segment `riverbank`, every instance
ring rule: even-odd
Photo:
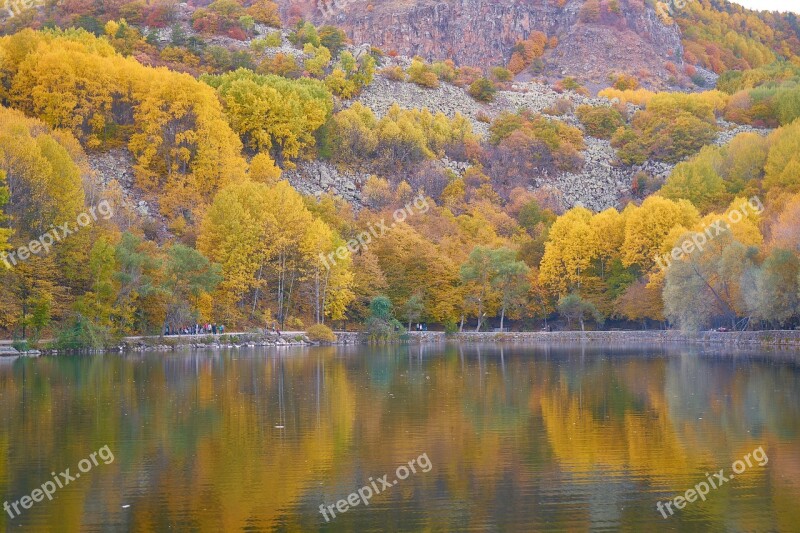
[[[554,343],[641,344],[675,343],[738,346],[771,346],[800,349],[800,331],[784,330],[686,333],[675,330],[621,331],[489,332],[465,332],[449,334],[442,332],[411,332],[397,343],[430,344],[453,342],[468,344],[487,343],[516,343],[525,344]],[[273,347],[333,345],[356,345],[370,343],[367,335],[361,332],[336,332],[337,341],[333,343],[321,343],[310,340],[303,331],[290,331],[280,335],[244,332],[221,335],[189,335],[158,337],[126,337],[118,345],[102,350],[93,350],[88,353],[167,352],[185,350],[208,350]],[[19,356],[58,355],[58,351],[45,349],[41,351],[19,352],[3,340],[0,344],[0,356]]]
[[[412,341],[427,343],[451,341],[467,343],[557,343],[588,342],[601,344],[662,343],[713,344],[736,346],[780,346],[800,348],[800,331],[792,330],[777,330],[730,332],[719,332],[713,331],[694,333],[686,333],[676,330],[626,330],[624,331],[611,331],[501,332],[464,332],[446,335],[442,332],[414,332],[410,334]]]
[[[102,349],[80,350],[81,354],[147,352],[168,352],[184,350],[212,350],[263,347],[316,346],[323,344],[332,345],[363,344],[367,343],[367,338],[358,332],[338,332],[336,343],[322,343],[311,340],[304,331],[286,331],[280,333],[234,332],[221,335],[202,335],[146,336],[125,337],[118,344]],[[32,349],[28,351],[17,351],[11,341],[0,341],[0,357],[36,356],[45,355],[58,355],[69,352],[46,347],[52,340],[40,340],[41,349]]]

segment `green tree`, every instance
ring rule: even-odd
[[[421,293],[417,292],[408,299],[403,306],[403,311],[408,323],[408,331],[411,331],[411,323],[420,319],[424,312],[424,301]]]
[[[504,329],[504,322],[507,312],[511,311],[512,318],[519,317],[526,303],[529,286],[527,276],[530,270],[525,263],[516,259],[516,251],[506,248],[500,248],[492,252],[492,258],[496,271],[496,275],[492,281],[493,288],[499,293],[501,311],[500,318],[500,329]]]
[[[569,326],[575,320],[579,321],[581,331],[585,331],[585,318],[591,318],[599,325],[603,325],[604,319],[602,315],[593,303],[583,299],[578,293],[572,293],[559,299],[557,306],[558,312],[567,319]]]
[[[394,318],[393,307],[390,299],[385,296],[378,296],[373,298],[370,304],[369,316],[366,322],[366,329],[371,340],[376,341],[388,341],[397,336],[398,332],[402,330],[402,325]]]
[[[496,300],[496,295],[493,291],[492,283],[497,275],[496,266],[493,260],[491,248],[483,246],[476,246],[470,254],[466,262],[461,265],[460,272],[462,282],[467,284],[467,292],[468,298],[474,308],[477,319],[476,331],[480,331],[485,316],[488,308],[493,305]]]
[[[189,324],[208,317],[211,301],[210,294],[222,280],[220,266],[211,262],[199,252],[189,247],[179,244],[174,244],[167,251],[163,286],[169,295],[167,307],[166,320],[172,329]]]
[[[117,269],[113,277],[117,285],[116,304],[121,320],[120,328],[123,334],[129,335],[137,332],[152,333],[161,332],[165,316],[164,303],[168,296],[160,285],[161,272],[163,261],[155,243],[143,239],[129,232],[124,232],[116,248],[116,261]]]
[[[343,49],[347,39],[345,32],[339,28],[329,25],[325,25],[318,30],[318,34],[321,45],[328,49],[334,57],[338,56],[340,51]]]

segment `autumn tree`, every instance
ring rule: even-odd
[[[771,240],[770,245],[775,248],[783,248],[789,250],[800,250],[800,194],[789,198],[777,219],[771,227]]]
[[[630,164],[641,164],[648,157],[667,162],[676,163],[686,157],[691,156],[713,140],[717,132],[715,111],[724,108],[725,96],[718,92],[690,95],[679,93],[660,93],[649,98],[646,109],[638,111],[633,117],[629,128],[618,129],[611,141],[618,150],[618,155],[623,162]]]
[[[215,92],[188,75],[143,66],[132,59],[123,58],[105,41],[81,31],[43,33],[23,32],[2,43],[2,47],[15,47],[21,38],[29,41],[3,70],[10,79],[6,96],[13,105],[55,127],[68,129],[90,149],[121,142],[126,143],[136,159],[135,170],[138,187],[149,194],[160,193],[162,213],[172,221],[180,220],[175,230],[194,223],[196,211],[209,201],[214,190],[229,181],[243,178],[245,163],[240,154],[241,144],[229,126]]]
[[[705,147],[691,161],[678,164],[668,178],[659,193],[663,197],[674,200],[684,199],[688,200],[702,212],[710,211],[729,199],[724,181],[719,171],[723,161],[722,157],[714,147]]]
[[[247,14],[251,16],[256,22],[278,28],[281,26],[281,22],[278,7],[276,3],[270,0],[255,0],[247,9]]]
[[[622,249],[622,261],[625,266],[638,265],[642,272],[647,272],[657,264],[655,260],[660,254],[668,251],[674,246],[674,242],[669,242],[668,237],[675,227],[687,230],[695,226],[699,221],[699,215],[695,207],[685,200],[673,201],[657,196],[651,196],[644,201],[640,207],[630,207],[625,228],[625,238]]]
[[[297,158],[301,152],[315,146],[314,133],[325,123],[334,107],[330,93],[321,82],[305,79],[295,81],[272,75],[264,76],[242,69],[219,76],[203,77],[204,81],[217,89],[224,102],[234,130],[240,135],[245,146],[252,151],[269,151],[277,161],[285,161]]]
[[[748,307],[742,292],[742,282],[744,274],[752,268],[756,249],[742,244],[729,231],[712,239],[703,250],[697,250],[672,263],[666,273],[663,295],[665,311],[665,316],[684,330],[697,331],[711,325],[715,319],[723,319],[732,330],[737,328],[737,319],[746,313]]]
[[[220,264],[223,279],[217,288],[218,294],[215,300],[215,310],[219,317],[235,325],[242,320],[240,305],[247,305],[248,312],[245,316],[254,313],[265,286],[265,270],[274,253],[273,245],[278,224],[274,214],[265,209],[270,193],[269,185],[248,181],[230,185],[219,192],[209,208],[202,223],[197,245],[199,250],[212,260]]]
[[[557,219],[550,229],[540,267],[540,281],[556,294],[566,294],[575,289],[579,288],[592,267],[592,263],[598,256],[600,237],[591,223],[592,214],[588,209],[578,207],[569,211]]]
[[[753,271],[753,286],[748,288],[753,292],[748,294],[746,301],[753,317],[776,327],[781,327],[789,324],[800,315],[800,294],[798,287],[800,272],[800,259],[794,251],[782,249],[774,249],[764,261],[762,265]]]

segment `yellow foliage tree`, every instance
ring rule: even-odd
[[[572,209],[557,219],[551,228],[548,240],[545,245],[545,252],[541,262],[539,275],[541,282],[554,293],[562,295],[579,286],[594,260],[598,258],[600,238],[596,230],[591,224],[592,214],[588,209],[578,207]]]
[[[639,207],[631,206],[627,209],[626,218],[625,238],[622,249],[622,262],[627,267],[637,263],[644,273],[650,270],[656,265],[656,258],[661,251],[666,238],[675,227],[690,228],[696,225],[699,221],[699,214],[696,208],[689,202],[685,200],[674,201],[658,196],[650,196]]]

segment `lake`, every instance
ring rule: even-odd
[[[615,530],[644,531],[800,531],[800,357],[784,352],[745,352],[697,346],[640,347],[434,345],[422,346],[292,348],[0,360],[0,479],[4,500],[3,528],[37,531],[551,531]]]

